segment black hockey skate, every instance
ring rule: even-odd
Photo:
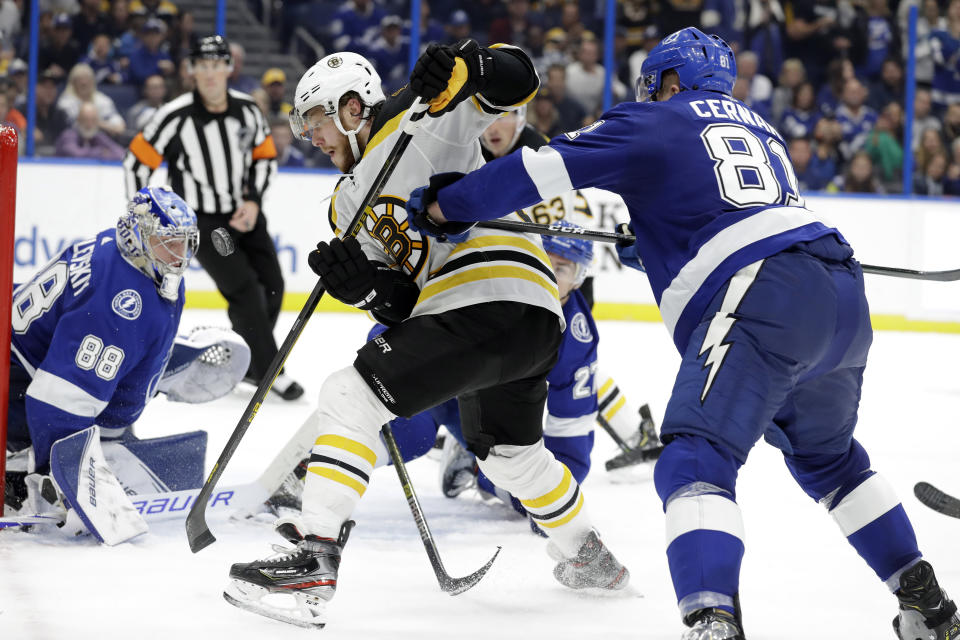
[[[264,503],[264,507],[274,516],[281,517],[301,511],[304,482],[310,458],[303,458],[292,471],[285,476],[280,486]]]
[[[553,544],[548,549],[551,556],[559,561],[554,570],[554,576],[563,585],[573,589],[594,588],[609,590],[619,590],[625,588],[629,582],[630,575],[628,569],[618,561],[600,539],[595,531],[591,531],[581,546],[575,558],[564,558]]]
[[[683,635],[681,640],[746,640],[741,625],[734,615],[722,609],[712,608],[706,608],[695,611],[684,619],[684,623],[691,627]]]
[[[261,561],[234,564],[229,571],[230,583],[224,593],[224,598],[231,604],[263,616],[305,628],[322,628],[326,623],[325,605],[335,595],[341,552],[355,523],[351,520],[344,523],[337,540],[309,535],[303,537],[292,522],[282,520],[277,526],[277,532],[296,545],[295,550],[274,546],[279,555]],[[295,607],[282,607],[263,601],[263,597],[272,594],[291,594],[295,601]]]
[[[960,640],[960,617],[957,612],[957,606],[938,585],[933,569],[929,563],[922,560],[899,576],[900,590],[896,593],[900,604],[900,613],[893,621],[893,626],[899,640]]]
[[[625,451],[612,458],[605,463],[606,470],[610,471],[638,464],[642,462],[657,460],[664,449],[660,440],[648,405],[644,404],[639,410],[641,420],[637,431],[624,443],[629,447],[629,451]]]

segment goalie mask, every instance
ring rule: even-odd
[[[118,248],[125,260],[155,282],[162,297],[171,301],[176,301],[182,276],[196,252],[199,242],[196,215],[180,197],[166,187],[146,187],[137,192],[128,205],[128,212],[118,220],[116,236]]]
[[[350,52],[338,52],[325,57],[313,65],[300,79],[295,92],[295,104],[289,116],[290,125],[295,137],[312,142],[312,130],[319,122],[319,118],[327,117],[333,119],[338,130],[348,138],[355,162],[359,161],[361,154],[356,136],[363,124],[352,130],[346,129],[339,115],[340,102],[343,96],[350,92],[356,92],[363,107],[361,118],[364,122],[370,117],[372,107],[386,100],[382,89],[380,77],[372,65],[361,55]],[[319,106],[323,111],[307,117],[307,113]]]

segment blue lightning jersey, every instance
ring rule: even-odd
[[[574,188],[599,187],[616,193],[624,198],[637,238],[637,253],[642,259],[663,319],[681,354],[712,297],[737,270],[800,242],[839,232],[804,206],[785,143],[777,131],[741,102],[713,91],[684,91],[666,102],[624,103],[605,113],[595,124],[557,137],[537,151],[525,148],[485,166],[439,192],[438,202],[447,219],[459,221],[492,219]]]
[[[182,281],[176,304],[161,298],[153,281],[124,260],[116,246],[114,228],[70,246],[49,262],[33,279],[14,290],[12,347],[14,356],[32,378],[25,399],[27,420],[38,467],[45,467],[52,442],[96,423],[107,430],[128,427],[137,419],[154,391],[170,353],[183,308],[184,288]]]
[[[960,39],[956,38],[948,31],[934,31],[930,37],[935,65],[932,96],[935,103],[946,105],[960,102]]]

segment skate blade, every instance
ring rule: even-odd
[[[271,594],[267,589],[232,579],[227,588],[223,593],[224,599],[229,603],[241,609],[275,620],[303,628],[316,629],[321,629],[326,625],[325,610],[325,603],[317,598],[297,593],[279,594],[275,593]],[[278,607],[262,601],[265,596],[292,596],[296,602],[296,607]]]

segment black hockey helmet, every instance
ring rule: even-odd
[[[191,61],[195,61],[201,59],[222,59],[226,61],[228,65],[232,65],[232,57],[230,51],[229,44],[225,38],[219,35],[212,35],[200,39],[196,44],[192,50],[190,56]]]

